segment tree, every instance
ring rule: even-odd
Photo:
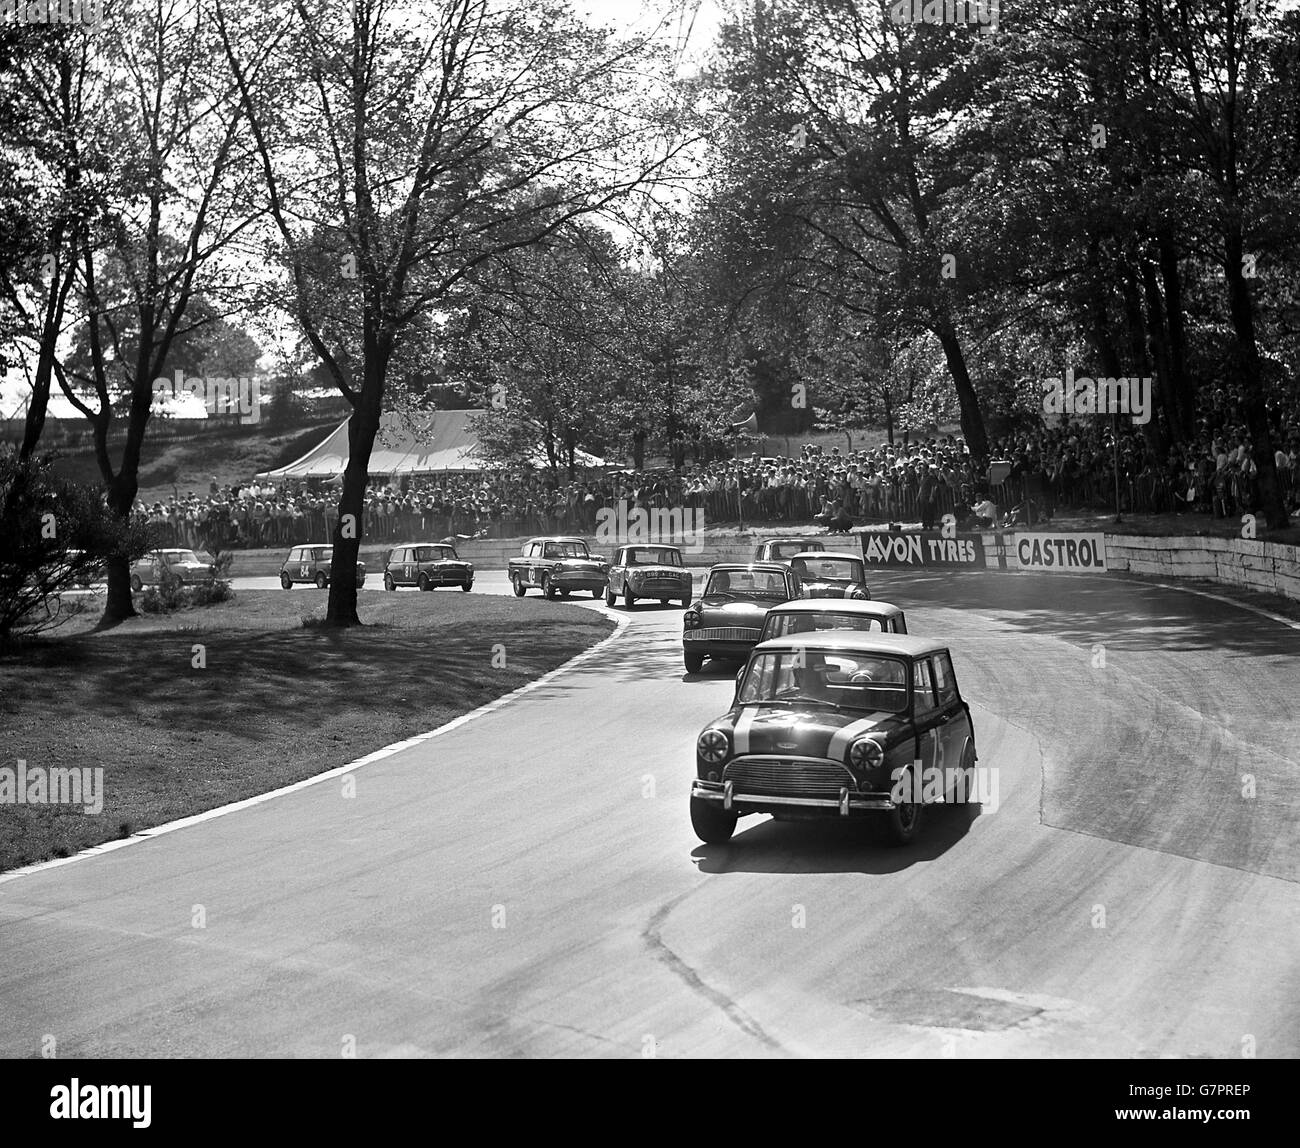
[[[298,0],[240,12],[217,0],[224,45],[257,150],[289,285],[285,303],[350,406],[349,449],[334,540],[338,576],[331,581],[327,620],[338,627],[358,624],[354,561],[360,545],[367,466],[385,403],[390,364],[418,315],[455,310],[473,272],[507,253],[537,244],[569,223],[662,179],[686,142],[674,125],[679,115],[664,93],[629,90],[656,63],[646,42],[624,43],[579,21],[561,0],[448,0],[438,5],[357,0],[349,7]]]

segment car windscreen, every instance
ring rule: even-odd
[[[768,614],[762,633],[762,640],[796,634],[827,630],[885,631],[885,624],[882,618],[868,615],[856,614],[786,613],[773,612]]]
[[[864,582],[864,567],[860,561],[849,559],[823,558],[807,558],[796,560],[793,564],[794,571],[804,580],[824,580],[854,582]]]
[[[180,550],[176,551],[168,551],[164,553],[165,559],[170,563],[186,563],[201,564],[199,559],[193,551],[187,550]]]
[[[679,552],[673,549],[646,547],[640,547],[627,551],[626,564],[630,566],[643,565],[658,565],[678,567],[682,567],[683,563]]]
[[[584,543],[546,543],[543,557],[550,558],[586,558],[590,555]]]
[[[889,656],[865,653],[802,649],[754,655],[747,667],[736,698],[740,704],[801,704],[814,703],[861,711],[896,713],[905,712],[908,706],[907,673],[904,661]]]
[[[795,543],[777,544],[772,549],[772,554],[773,558],[783,560],[788,559],[808,548],[803,542]]]
[[[741,597],[767,598],[783,601],[789,596],[784,575],[773,571],[734,570],[730,571],[716,571],[711,574],[705,592],[705,596],[731,595]]]
[[[442,546],[424,546],[417,548],[416,561],[442,561],[455,560],[456,556],[453,548]]]

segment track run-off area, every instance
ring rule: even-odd
[[[594,654],[498,707],[343,775],[112,850],[0,878],[0,1055],[33,1058],[52,1035],[62,1057],[338,1057],[350,1043],[357,1056],[689,1057],[1297,1057],[1300,1049],[1300,629],[1219,600],[1115,575],[872,573],[872,595],[904,607],[912,633],[946,640],[974,718],[981,767],[997,770],[998,805],[930,809],[918,843],[893,849],[873,822],[742,820],[727,846],[701,846],[687,816],[697,733],[730,704],[735,666],[709,662],[698,676],[682,669],[680,607],[642,606]],[[482,573],[474,592],[509,593],[503,574]],[[604,611],[585,594],[569,600]]]

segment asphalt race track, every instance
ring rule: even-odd
[[[1224,1057],[1300,1056],[1300,755],[1297,629],[1209,598],[1118,578],[984,574],[874,577],[874,594],[906,607],[912,632],[948,639],[976,727],[981,766],[998,769],[998,807],[933,809],[918,844],[894,850],[872,823],[743,821],[728,846],[700,846],[686,810],[696,734],[730,702],[733,669],[710,662],[700,676],[683,673],[679,608],[645,607],[593,657],[494,711],[352,773],[357,795],[344,799],[339,778],[111,852],[0,881],[0,1055],[37,1057],[45,1034],[56,1036],[60,1056],[335,1057],[350,1038],[362,1056],[989,1056]],[[484,575],[475,592],[508,592],[502,576]],[[191,927],[199,904],[207,927]]]

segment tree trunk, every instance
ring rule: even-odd
[[[1255,337],[1252,305],[1242,266],[1243,243],[1239,218],[1225,227],[1225,267],[1231,318],[1237,338],[1233,356],[1244,397],[1243,410],[1252,445],[1252,454],[1256,466],[1261,505],[1266,524],[1270,529],[1282,529],[1290,524],[1278,484],[1272,439],[1262,386],[1258,350]]]
[[[383,342],[367,333],[364,362],[364,382],[348,424],[349,455],[338,506],[338,516],[332,533],[333,557],[326,617],[326,625],[343,628],[359,625],[356,567],[364,530],[364,513],[369,461],[380,423],[383,390],[390,352]]]
[[[950,319],[945,315],[941,315],[935,331],[941,342],[949,372],[954,381],[960,408],[962,432],[971,457],[977,468],[988,460],[989,444],[983,417],[975,391],[966,366],[960,343]]]
[[[1179,440],[1186,441],[1193,436],[1195,429],[1195,405],[1186,370],[1186,335],[1183,308],[1183,296],[1177,251],[1169,232],[1162,232],[1159,238],[1160,266],[1168,325],[1170,371],[1169,384],[1173,393]]]

